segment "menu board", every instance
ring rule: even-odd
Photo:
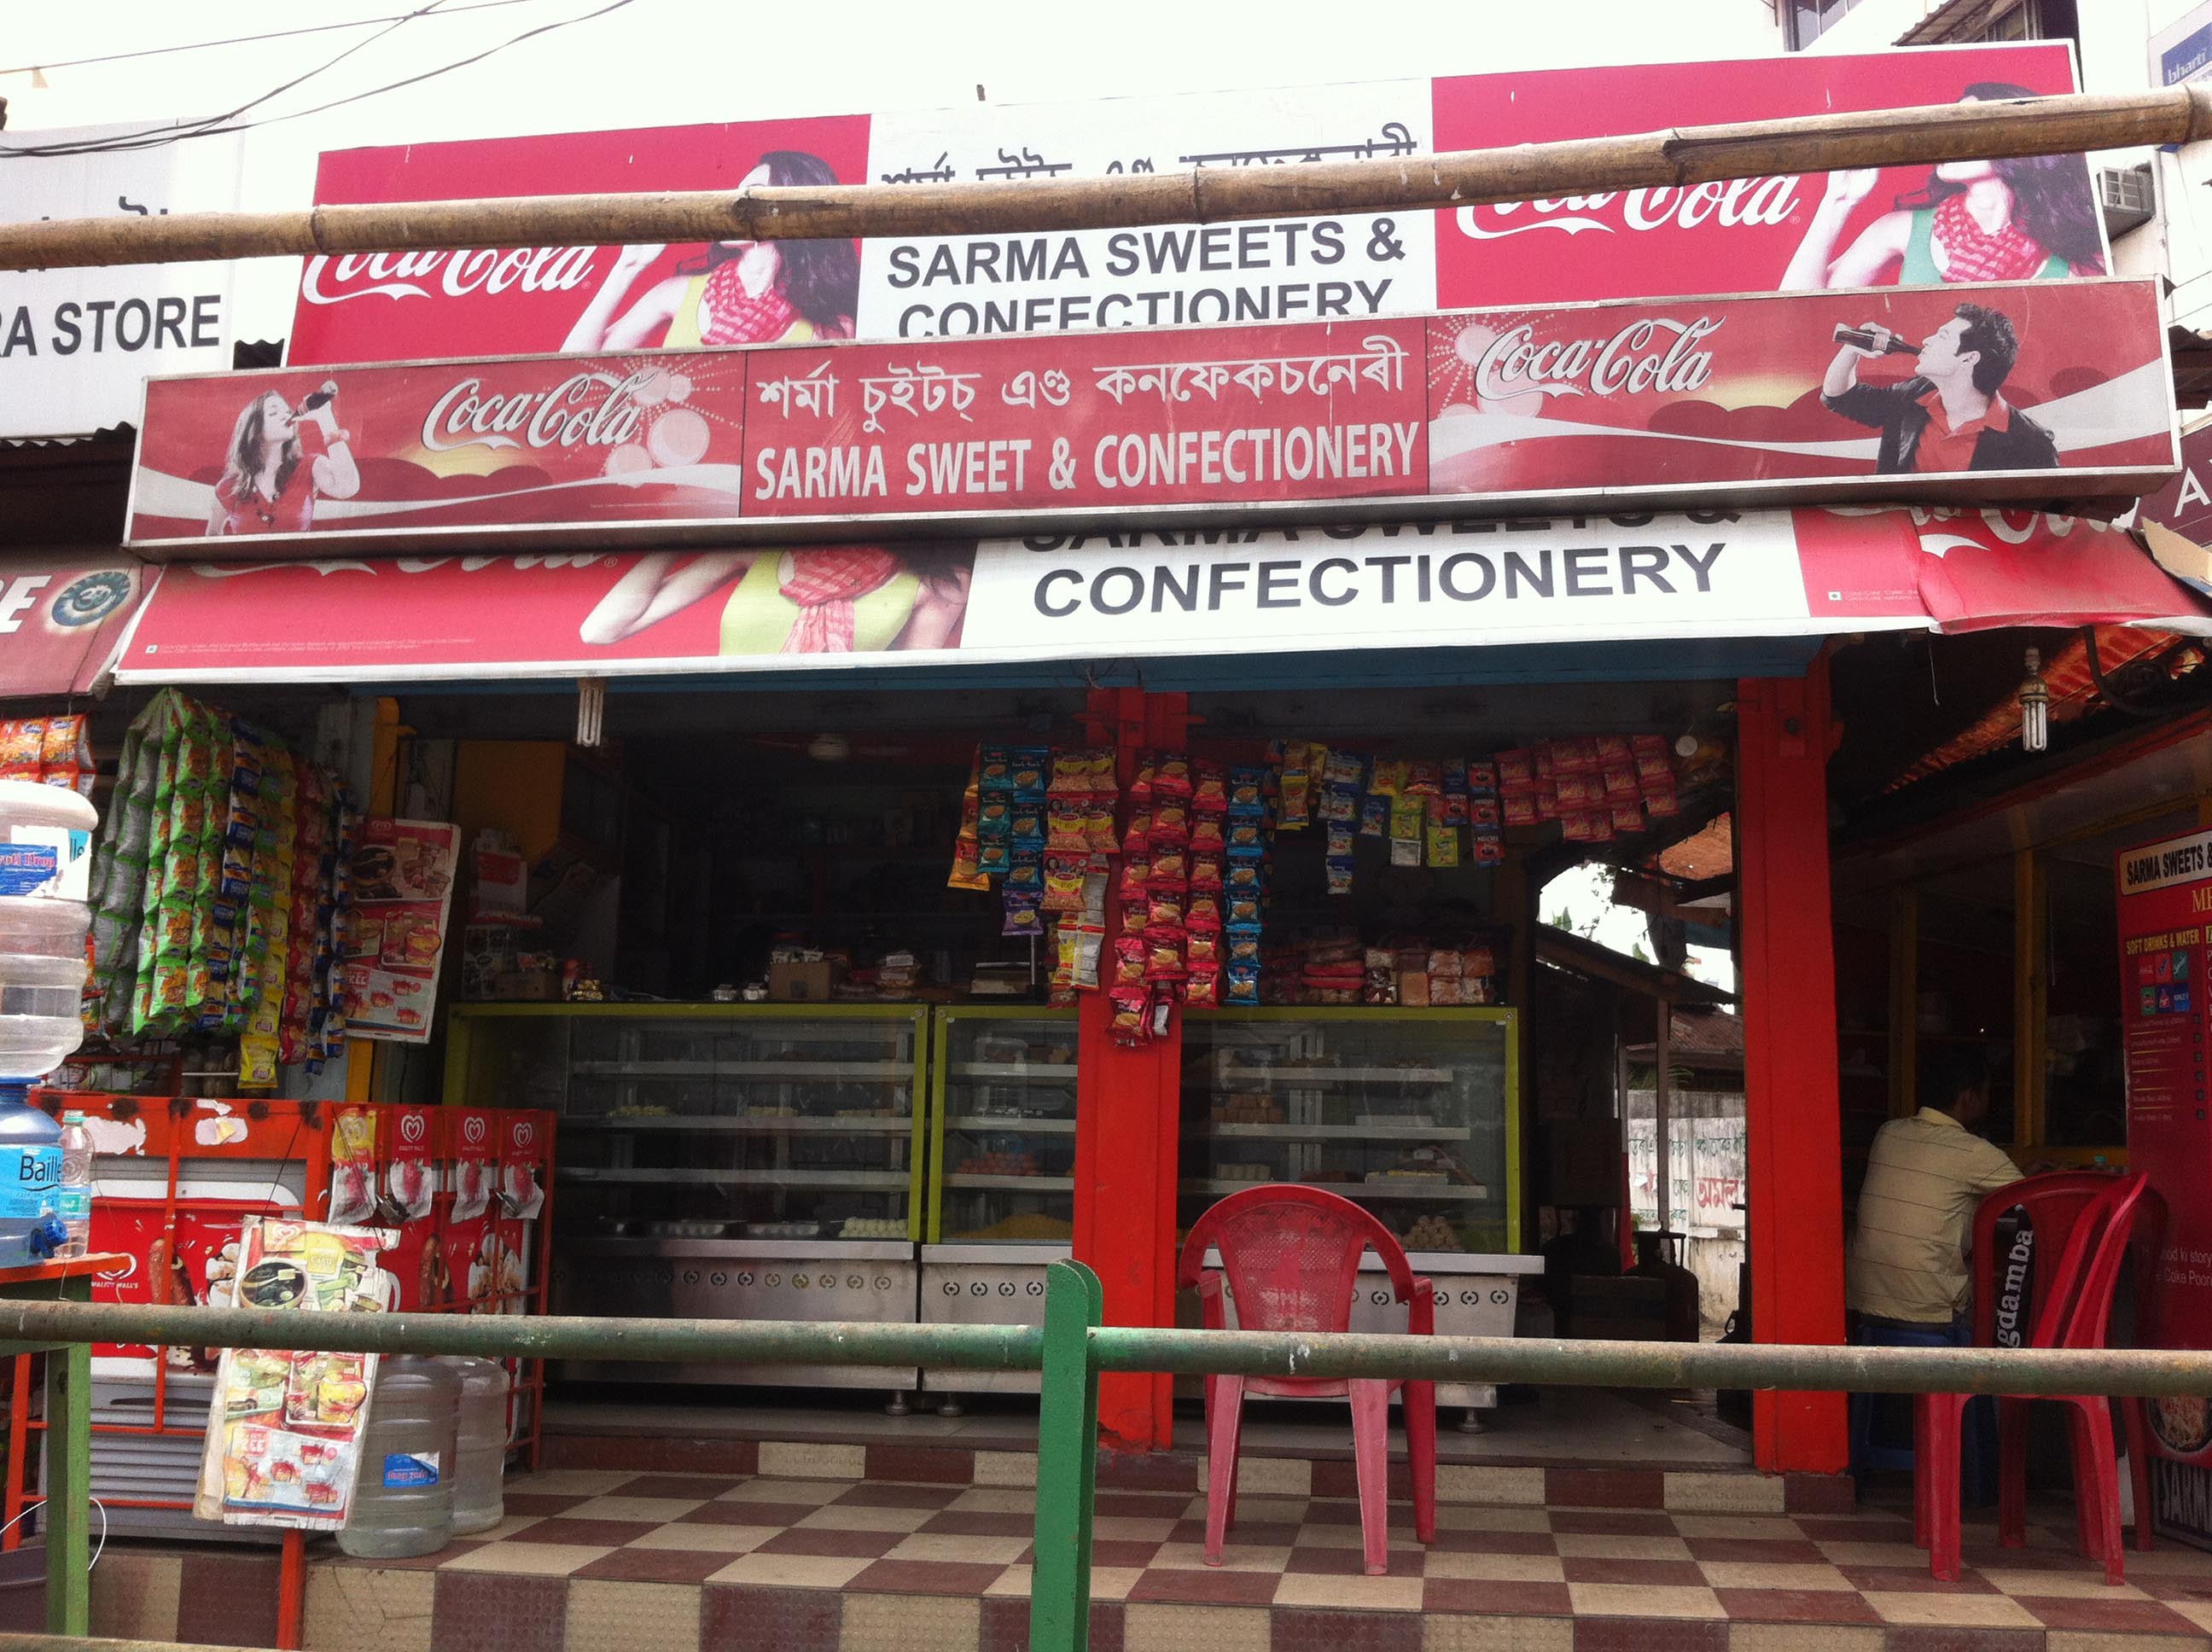
[[[2118,924],[2128,1096],[2130,1160],[2166,1203],[2166,1224],[2154,1291],[2139,1309],[2139,1325],[2146,1346],[2212,1349],[2212,1120],[2208,1120],[2207,932],[2212,923],[2212,829],[2125,849],[2118,859]],[[2212,1397],[2154,1400],[2148,1406],[2154,1438],[2153,1482],[2158,1531],[2201,1546],[2212,1547]]]
[[[354,909],[346,970],[348,1030],[353,1036],[425,1043],[430,1036],[436,983],[446,939],[459,844],[459,827],[452,823],[379,817],[366,822],[353,865]]]
[[[222,1351],[193,1510],[198,1518],[231,1524],[337,1530],[349,1517],[378,1357],[372,1354],[240,1349]],[[392,1236],[379,1230],[258,1218],[246,1225],[227,1306],[307,1312],[377,1312],[390,1306],[392,1281],[378,1264]]]

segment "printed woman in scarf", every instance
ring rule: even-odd
[[[580,625],[580,638],[588,647],[612,647],[730,586],[719,627],[719,652],[725,656],[896,652],[955,647],[966,606],[972,567],[970,552],[915,548],[897,555],[875,547],[811,547],[784,550],[647,554],[622,576]]]
[[[571,353],[665,347],[729,346],[852,337],[859,294],[859,259],[850,240],[720,241],[708,246],[702,258],[653,285],[627,312],[617,316],[635,281],[666,249],[657,243],[623,247],[605,283],[573,326],[562,349]],[[828,185],[838,181],[828,162],[802,151],[768,152],[742,181],[741,187]]]
[[[361,478],[347,433],[336,422],[336,383],[328,381],[295,410],[277,392],[265,392],[253,398],[238,415],[225,456],[225,469],[216,487],[206,531],[210,536],[308,532],[313,527],[316,498],[349,499],[358,491]]]
[[[1934,168],[1926,188],[1916,196],[1901,197],[1838,255],[1835,246],[1847,222],[1876,185],[1878,168],[1830,173],[1826,190],[1780,283],[1780,290],[2041,280],[2106,273],[2105,254],[2085,157],[2076,155],[1943,162]],[[1980,82],[1966,88],[1960,102],[2003,100],[2033,96],[2021,86]]]

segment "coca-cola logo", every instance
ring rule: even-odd
[[[1533,325],[1517,325],[1491,340],[1474,361],[1476,394],[1486,401],[1499,401],[1540,392],[1555,395],[1680,393],[1701,389],[1712,377],[1712,354],[1699,346],[1724,324],[1723,318],[1702,317],[1689,321],[1657,317],[1639,319],[1607,337],[1560,338],[1537,343]]]
[[[422,419],[421,444],[431,452],[448,452],[475,445],[496,448],[593,446],[612,448],[637,438],[647,412],[633,398],[640,386],[662,377],[658,367],[642,367],[623,375],[593,369],[574,374],[550,390],[488,392],[479,377],[460,380],[441,394]]]
[[[480,1116],[472,1114],[463,1117],[461,1127],[462,1140],[470,1146],[481,1145],[486,1139],[488,1129],[485,1121]]]
[[[432,296],[434,291],[455,299],[481,292],[495,295],[514,288],[526,292],[574,290],[591,281],[596,246],[582,246],[391,252],[315,257],[308,261],[302,277],[301,298],[311,305],[329,306],[372,295],[397,301]]]
[[[427,1135],[428,1123],[426,1115],[417,1113],[402,1114],[399,1122],[399,1136],[403,1141],[411,1145],[420,1144]]]
[[[1775,227],[1788,222],[1796,208],[1796,175],[1778,176],[1664,187],[1462,207],[1454,216],[1460,232],[1477,240],[1498,240],[1535,231],[1553,230],[1571,236],[1584,233],[1647,232],[1671,228],[1688,231],[1711,224],[1727,228]]]

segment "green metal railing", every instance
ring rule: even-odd
[[[1718,1388],[1823,1392],[2200,1396],[2212,1394],[2212,1351],[2033,1350],[1694,1344],[1181,1330],[1103,1326],[1100,1283],[1087,1266],[1065,1260],[1049,1267],[1043,1327],[566,1317],[317,1315],[253,1309],[9,1301],[0,1303],[0,1345],[117,1343],[735,1364],[811,1364],[1040,1371],[1042,1389],[1030,1643],[1033,1652],[1082,1652],[1086,1644],[1100,1373],[1109,1371],[1647,1388]]]

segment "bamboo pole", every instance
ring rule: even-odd
[[[0,225],[0,269],[35,269],[325,254],[748,239],[908,237],[1040,233],[1159,224],[1412,211],[1857,167],[2010,157],[2192,142],[2212,137],[2212,86],[2197,84],[2125,94],[2067,95],[1740,123],[1403,158],[1376,144],[1377,159],[1085,179],[760,188],[738,191],[555,196],[313,208],[301,211],[107,217]]]

